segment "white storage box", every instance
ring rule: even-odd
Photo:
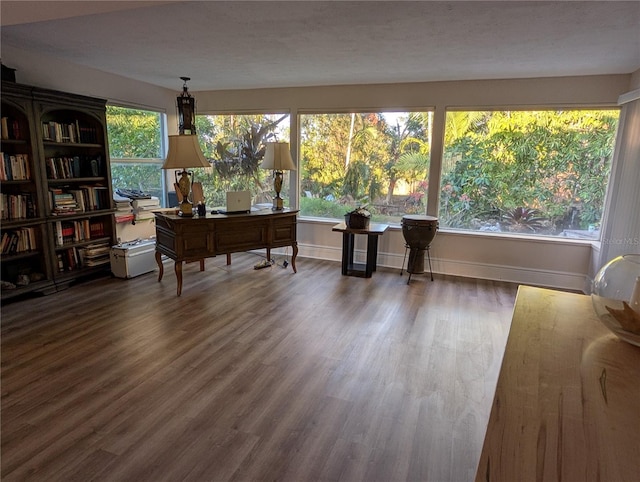
[[[155,258],[155,240],[151,240],[133,241],[114,246],[112,248],[110,254],[111,270],[114,276],[121,278],[132,278],[155,270],[157,266]]]

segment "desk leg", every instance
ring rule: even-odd
[[[163,273],[163,269],[162,256],[159,250],[155,252],[155,257],[158,267],[159,271],[158,278],[158,282],[162,281]]]
[[[373,272],[376,271],[377,265],[377,247],[378,235],[368,235],[367,246],[367,255],[365,273],[365,277],[371,277]]]
[[[176,276],[177,284],[177,296],[181,296],[182,286],[182,262],[176,261],[174,264],[174,268]]]
[[[231,265],[231,255],[232,254],[228,253],[226,255],[226,263],[227,265]]]
[[[200,260],[200,271],[205,271],[205,260],[204,258]]]
[[[297,273],[296,265],[295,263],[298,252],[298,247],[297,242],[294,242],[292,246],[292,252],[291,265],[294,272],[295,273]]]

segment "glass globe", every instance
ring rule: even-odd
[[[601,321],[615,334],[621,339],[640,347],[640,254],[625,254],[612,260],[600,269],[593,281],[592,302],[595,310]]]

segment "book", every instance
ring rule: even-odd
[[[9,117],[2,117],[1,120],[1,139],[6,140],[4,139],[9,139],[8,118]]]

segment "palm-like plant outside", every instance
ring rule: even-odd
[[[543,223],[546,219],[540,215],[541,213],[536,209],[521,207],[517,207],[517,208],[510,210],[503,214],[502,219],[503,223],[512,231],[519,232],[535,232],[543,227]]]

